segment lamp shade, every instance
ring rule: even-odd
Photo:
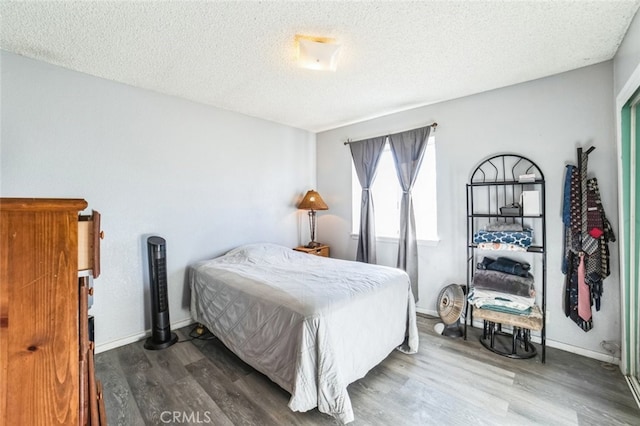
[[[329,210],[327,205],[317,191],[313,190],[308,190],[301,202],[299,203],[298,208],[306,210]]]

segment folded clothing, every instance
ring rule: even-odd
[[[526,297],[535,297],[534,278],[529,272],[525,277],[509,274],[503,272],[490,270],[476,270],[473,277],[472,286],[477,289],[490,290],[508,294]]]
[[[524,313],[529,312],[531,308],[535,305],[535,297],[527,297],[515,295],[489,290],[480,289],[472,287],[468,297],[469,303],[473,304],[476,308],[491,309],[491,307],[498,307],[503,308],[520,313]]]
[[[515,309],[505,306],[498,305],[492,304],[484,304],[481,308],[485,310],[489,310],[502,313],[514,315],[530,316],[533,311],[533,308],[528,308],[525,310],[521,310]]]
[[[478,244],[481,243],[499,243],[516,245],[527,248],[532,244],[532,229],[527,229],[522,231],[487,231],[481,230],[475,233],[473,239],[474,243]]]
[[[492,243],[478,243],[477,248],[481,250],[502,251],[510,251],[525,252],[528,250],[521,246],[513,244],[499,243],[494,242]]]
[[[516,223],[508,223],[494,222],[486,225],[484,230],[489,232],[496,231],[514,231],[521,232],[524,230],[522,224]]]
[[[499,257],[495,260],[485,256],[482,261],[477,265],[478,269],[489,270],[494,270],[524,277],[526,277],[530,268],[529,264],[525,262],[521,262],[505,257]]]

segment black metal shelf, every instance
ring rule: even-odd
[[[467,185],[472,186],[492,186],[515,185],[532,185],[544,183],[544,179],[537,179],[533,181],[504,180],[500,181],[485,181],[479,182],[480,181],[471,182]]]
[[[543,218],[543,214],[537,215],[508,215],[500,214],[480,213],[472,213],[468,214],[468,218],[492,218],[517,219],[526,218],[539,219]]]
[[[541,297],[542,328],[541,332],[541,362],[545,363],[546,351],[546,291],[547,281],[546,258],[546,221],[545,198],[545,181],[543,173],[533,161],[516,154],[500,154],[488,158],[480,163],[472,173],[467,188],[467,289],[471,285],[480,250],[484,254],[489,251],[502,254],[531,253],[535,254],[536,258],[541,259],[542,269],[534,274],[542,280]],[[478,244],[473,242],[473,236],[481,226],[489,223],[492,219],[496,219],[502,223],[518,223],[523,225],[528,221],[527,226],[535,230],[535,236],[538,243],[529,247],[523,252],[504,250],[483,250],[478,248]],[[499,208],[519,202],[522,192],[530,189],[540,191],[540,215],[502,215]],[[466,340],[469,306],[467,302],[465,315],[464,336]],[[523,174],[534,175],[534,180],[522,181],[518,178]],[[471,323],[473,327],[473,307],[471,313]]]
[[[530,253],[544,253],[545,251],[544,247],[542,246],[532,246],[534,245],[530,246],[525,250],[521,251],[521,253],[529,252]],[[479,245],[474,243],[467,246],[470,248],[476,249],[483,250],[477,246]],[[487,249],[487,251],[496,251],[502,253],[507,252],[507,250],[495,250]],[[516,253],[518,252],[513,252]]]

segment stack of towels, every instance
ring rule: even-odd
[[[519,315],[529,315],[535,303],[534,277],[529,273],[530,266],[529,264],[504,257],[500,257],[496,259],[485,257],[477,266],[469,293],[468,300],[474,307]]]

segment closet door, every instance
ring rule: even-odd
[[[640,214],[638,214],[640,187],[638,172],[638,165],[640,161],[640,90],[631,99],[629,103],[630,111],[628,148],[627,146],[626,155],[623,154],[623,175],[628,177],[628,182],[625,182],[624,194],[625,216],[625,236],[630,240],[624,244],[625,268],[625,279],[628,275],[629,311],[625,315],[636,316],[629,321],[640,328],[640,289],[637,284],[640,279]],[[631,354],[630,363],[634,365],[631,373],[635,375],[636,379],[640,379],[640,330],[636,328],[630,337],[629,342],[636,349]]]
[[[640,93],[638,93],[632,106],[634,115],[631,132],[631,152],[633,156],[630,169],[630,181],[634,183],[633,192],[630,193],[630,213],[634,216],[631,224],[632,228],[630,234],[634,245],[633,252],[635,256],[631,259],[629,268],[633,270],[633,280],[629,283],[638,283],[640,278],[640,216],[638,213],[640,194],[640,187],[638,175],[638,165],[640,162]],[[640,382],[640,331],[636,330],[635,353],[635,377]],[[635,303],[635,307],[633,308],[637,316],[640,311],[640,289],[636,285]],[[636,325],[640,319],[636,317]]]
[[[622,182],[622,232],[620,236],[623,253],[622,260],[624,284],[623,297],[624,340],[626,350],[623,354],[623,363],[626,367],[627,374],[636,378],[635,382],[639,387],[636,391],[640,392],[640,289],[637,285],[640,278],[640,217],[638,213],[640,193],[640,185],[637,172],[640,159],[640,90],[638,90],[624,107],[622,113],[622,144],[621,148]]]

